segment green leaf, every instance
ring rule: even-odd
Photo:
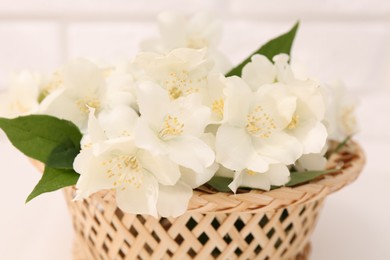
[[[260,54],[265,56],[271,61],[274,56],[278,54],[283,53],[290,55],[291,49],[297,30],[299,26],[299,22],[297,22],[290,31],[286,33],[281,35],[278,37],[271,40],[262,46],[252,54],[240,64],[231,70],[226,74],[227,77],[232,76],[241,76],[242,70],[245,65],[251,61],[251,57],[256,54]]]
[[[74,170],[66,169],[54,169],[46,166],[42,177],[38,183],[30,194],[26,199],[26,203],[41,194],[57,190],[64,187],[71,186],[76,184],[79,176]]]
[[[290,177],[291,178],[290,181],[284,186],[294,186],[302,183],[307,182],[313,179],[325,174],[334,173],[339,171],[339,169],[330,169],[332,170],[319,171],[315,171],[295,172],[291,172]]]
[[[230,178],[219,176],[214,176],[207,184],[209,185],[218,191],[223,192],[231,192],[230,188],[228,186],[232,181],[232,179]]]
[[[70,139],[68,139],[63,143],[61,144],[54,148],[54,149],[49,156],[46,162],[46,166],[53,168],[69,169],[73,169],[73,163],[74,159],[78,154],[80,150],[79,147],[75,147],[75,146]]]
[[[335,147],[334,153],[338,153],[343,147],[347,145],[347,143],[351,140],[352,136],[347,136],[341,143],[340,142],[336,148]]]
[[[347,136],[343,141],[338,143],[338,144],[333,142],[328,150],[325,155],[325,158],[329,159],[330,158],[332,154],[336,154],[343,150],[344,147],[348,145],[349,142],[352,138],[352,134],[351,136]]]
[[[56,166],[66,166],[66,168],[71,168],[69,163],[71,160],[71,156],[75,156],[75,151],[80,151],[80,141],[82,136],[78,128],[71,122],[66,120],[62,120],[55,117],[44,115],[29,115],[12,119],[0,118],[0,126],[4,131],[13,145],[27,156],[48,164]],[[63,162],[59,162],[62,153],[66,155]]]

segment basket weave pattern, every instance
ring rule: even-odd
[[[302,260],[307,259],[310,249],[309,241],[325,196],[343,187],[357,178],[364,163],[364,156],[361,150],[356,144],[352,144],[341,154],[331,157],[328,167],[342,164],[342,171],[336,174],[328,175],[309,183],[292,188],[285,187],[266,192],[252,190],[234,195],[205,189],[195,191],[186,214],[177,218],[162,218],[156,219],[150,216],[127,214],[116,207],[114,193],[110,191],[102,191],[83,201],[73,202],[74,188],[64,189],[76,233],[74,256],[75,260],[94,259],[287,259]]]
[[[322,205],[322,200],[306,204],[301,204],[274,211],[263,213],[238,213],[216,214],[188,213],[178,218],[163,218],[157,219],[147,216],[124,214],[119,210],[111,205],[107,205],[107,201],[101,200],[91,204],[87,202],[81,205],[71,204],[72,210],[77,210],[73,220],[77,235],[77,243],[80,247],[76,259],[189,259],[193,258],[202,259],[230,259],[234,258],[249,259],[269,259],[276,256],[280,259],[295,259],[296,253],[302,251],[314,226],[319,211]],[[73,196],[72,190],[68,189],[67,196]],[[104,206],[104,211],[99,210],[100,206]]]

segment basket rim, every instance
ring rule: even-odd
[[[346,186],[354,181],[358,177],[362,170],[366,160],[362,148],[355,142],[351,140],[338,154],[332,154],[327,163],[327,169],[335,168],[337,166],[342,168],[336,173],[326,174],[304,184],[300,184],[292,187],[281,187],[268,191],[252,189],[247,192],[235,194],[226,192],[220,192],[216,191],[195,189],[189,204],[188,212],[214,213],[232,213],[236,212],[249,213],[257,213],[275,210],[298,204],[308,203],[322,198]]]
[[[330,174],[326,174],[304,184],[300,184],[292,187],[281,187],[268,191],[253,189],[243,193],[239,193],[235,194],[226,192],[213,191],[202,186],[193,190],[193,195],[189,202],[187,212],[197,212],[205,214],[230,213],[257,213],[271,211],[299,204],[308,203],[322,198],[340,189],[354,181],[358,177],[362,170],[365,163],[365,156],[361,147],[355,141],[350,141],[339,153],[330,155],[327,165],[328,170],[337,166],[341,168],[339,172]],[[115,193],[111,190],[103,190],[89,196],[92,201],[95,196],[104,200],[115,201]],[[43,172],[44,166],[41,162],[31,159],[33,165],[41,172]],[[75,189],[73,185],[72,189]]]

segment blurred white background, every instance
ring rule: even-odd
[[[80,56],[112,60],[123,57],[133,57],[142,38],[157,35],[156,13],[167,10],[178,10],[188,13],[203,9],[212,10],[224,20],[224,35],[221,49],[235,63],[244,58],[261,43],[286,31],[299,19],[301,23],[292,55],[294,59],[307,65],[310,73],[325,82],[342,78],[353,95],[360,95],[360,106],[358,110],[361,132],[356,138],[366,150],[368,162],[360,178],[352,185],[328,198],[312,240],[312,259],[317,260],[373,259],[380,260],[390,259],[388,244],[390,240],[390,169],[389,165],[390,131],[390,0],[362,0],[348,1],[326,0],[321,1],[299,0],[294,1],[282,0],[273,1],[245,0],[184,1],[100,0],[89,1],[71,0],[0,0],[0,91],[5,89],[10,73],[25,68],[49,73],[70,58]],[[39,178],[39,174],[24,157],[11,147],[4,134],[0,133],[1,186],[0,191],[0,259],[23,260],[71,260],[72,233],[71,225],[61,191],[42,196],[25,205],[24,200]]]

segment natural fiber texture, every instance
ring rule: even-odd
[[[74,256],[75,260],[106,259],[267,259],[281,259],[302,260],[307,259],[310,251],[309,239],[325,196],[343,187],[357,178],[364,164],[364,156],[361,150],[355,143],[351,143],[341,154],[333,155],[329,161],[328,168],[341,167],[340,172],[322,177],[309,183],[292,188],[285,187],[266,192],[252,190],[234,195],[228,193],[214,192],[206,188],[195,191],[187,213],[177,218],[162,218],[156,219],[150,216],[127,214],[116,207],[114,193],[110,191],[100,192],[81,202],[73,202],[74,188],[65,188],[65,193],[73,220],[76,236]]]
[[[356,179],[363,167],[365,158],[361,148],[355,143],[351,143],[338,154],[331,155],[327,168],[340,168],[339,172],[323,176],[308,183],[291,188],[284,187],[266,192],[256,190],[242,191],[235,195],[229,193],[215,192],[205,187],[194,191],[187,213],[177,218],[154,218],[149,216],[128,214],[116,207],[115,196],[112,191],[103,191],[95,194],[86,200],[74,202],[75,188],[65,188],[65,194],[76,234],[74,253],[74,260],[111,259],[218,259],[270,259],[307,260],[310,252],[309,240],[325,196],[340,189]],[[41,170],[43,166],[33,162]]]
[[[70,202],[69,206],[73,216],[73,221],[77,236],[76,242],[77,248],[74,255],[76,260],[101,259],[234,259],[307,259],[308,250],[305,246],[312,231],[322,204],[322,200],[305,204],[296,205],[275,211],[264,213],[239,213],[217,214],[188,213],[178,218],[163,218],[157,219],[153,217],[129,214],[124,214],[112,204],[108,204],[106,200],[95,198],[95,200],[78,203]],[[74,192],[68,188],[66,194],[68,198],[72,198]]]

